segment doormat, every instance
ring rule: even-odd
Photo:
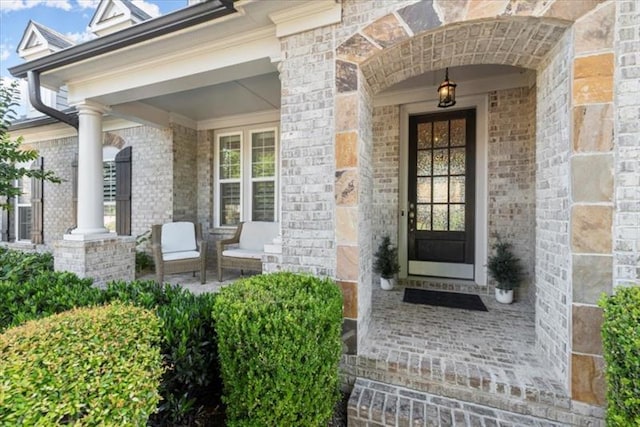
[[[403,302],[453,308],[482,311],[488,311],[488,310],[478,295],[438,291],[427,290],[410,288],[406,288],[404,293]]]

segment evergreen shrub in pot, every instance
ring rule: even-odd
[[[513,300],[513,290],[519,286],[522,280],[523,274],[522,266],[518,257],[516,257],[512,250],[512,244],[502,240],[498,235],[497,242],[493,245],[494,253],[488,259],[487,267],[490,276],[497,281],[496,292],[496,299],[502,303],[511,303]]]
[[[384,236],[380,245],[374,256],[373,270],[380,275],[380,281],[382,289],[391,290],[395,284],[395,275],[399,272],[400,268],[398,261],[398,248],[391,244],[390,237],[388,235]]]

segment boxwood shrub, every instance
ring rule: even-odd
[[[640,286],[616,288],[615,294],[611,296],[603,296],[599,303],[604,311],[604,319],[602,331],[604,354],[606,365],[607,395],[607,425],[617,427],[640,426]]]
[[[338,366],[341,353],[342,293],[333,281],[288,272],[255,276],[240,281],[220,292],[214,306],[221,372],[224,388],[223,401],[226,405],[227,426],[327,426],[339,397],[338,382]]]
[[[75,309],[9,329],[0,336],[0,395],[0,425],[145,425],[150,414],[155,410],[160,398],[157,391],[162,370],[162,361],[157,343],[159,339],[159,322],[157,316],[149,310],[119,304],[100,307]]]
[[[0,332],[11,326],[19,325],[29,320],[41,318],[76,307],[96,305],[101,299],[99,290],[91,286],[92,279],[79,279],[75,274],[66,272],[54,272],[45,270],[25,277],[19,281],[15,279],[0,281]],[[23,254],[28,257],[32,254]]]
[[[159,285],[152,281],[135,281],[130,283],[116,282],[108,284],[103,296],[105,301],[127,301],[139,306],[155,310],[162,323],[160,347],[166,368],[161,381],[160,391],[162,398],[158,413],[152,416],[152,424],[157,425],[186,425],[193,424],[198,412],[210,401],[213,394],[220,394],[221,387],[218,367],[214,324],[212,313],[215,295],[206,293],[197,296],[179,286]]]

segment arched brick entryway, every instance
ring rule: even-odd
[[[537,89],[536,264],[536,329],[538,342],[551,364],[572,387],[573,398],[594,404],[603,404],[602,386],[598,382],[602,361],[600,349],[590,341],[599,326],[590,320],[599,316],[592,290],[583,287],[581,280],[590,274],[611,278],[612,160],[611,134],[595,131],[587,118],[596,118],[606,126],[611,122],[613,71],[613,30],[607,28],[615,13],[615,3],[591,1],[578,2],[456,1],[421,1],[399,9],[365,25],[336,48],[335,116],[336,172],[335,190],[336,204],[337,277],[349,302],[345,308],[345,317],[356,321],[359,339],[365,333],[371,309],[371,281],[370,265],[373,252],[370,209],[372,126],[372,97],[377,93],[410,77],[451,66],[481,64],[504,64],[537,70]],[[572,363],[576,370],[592,372],[590,378],[571,376]],[[604,29],[598,35],[590,30],[595,24]]]

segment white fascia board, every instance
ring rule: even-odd
[[[87,79],[68,82],[68,97],[70,104],[82,100],[165,82],[248,62],[267,57],[274,61],[280,60],[280,44],[275,34],[275,29],[272,25],[240,35],[236,35],[210,43],[202,43],[190,50],[177,52],[173,55],[159,57],[143,63],[134,63],[127,67],[93,76]],[[135,50],[130,50],[131,58],[135,62]],[[164,94],[157,92],[148,96]],[[127,55],[123,51],[120,55]]]
[[[299,6],[292,7],[284,10],[272,13],[268,15],[271,20],[276,26],[276,37],[282,37],[334,24],[341,22],[342,9],[341,5],[334,0],[313,0],[315,1],[300,2]]]
[[[42,142],[74,137],[78,135],[76,129],[66,124],[58,122],[52,124],[24,129],[8,133],[12,139],[22,136],[24,144],[28,145]],[[140,126],[142,124],[116,117],[109,116],[103,119],[103,132],[112,131]]]
[[[280,110],[269,110],[267,111],[229,116],[218,118],[204,120],[197,123],[197,130],[212,130],[237,127],[264,123],[279,122],[281,117]]]
[[[512,74],[502,75],[498,78],[492,77],[481,79],[457,82],[456,95],[458,97],[469,96],[481,94],[496,90],[502,90],[529,86],[530,81],[528,73],[514,73]],[[373,103],[375,107],[387,106],[412,103],[438,99],[437,86],[428,86],[417,89],[415,88],[375,95]]]

